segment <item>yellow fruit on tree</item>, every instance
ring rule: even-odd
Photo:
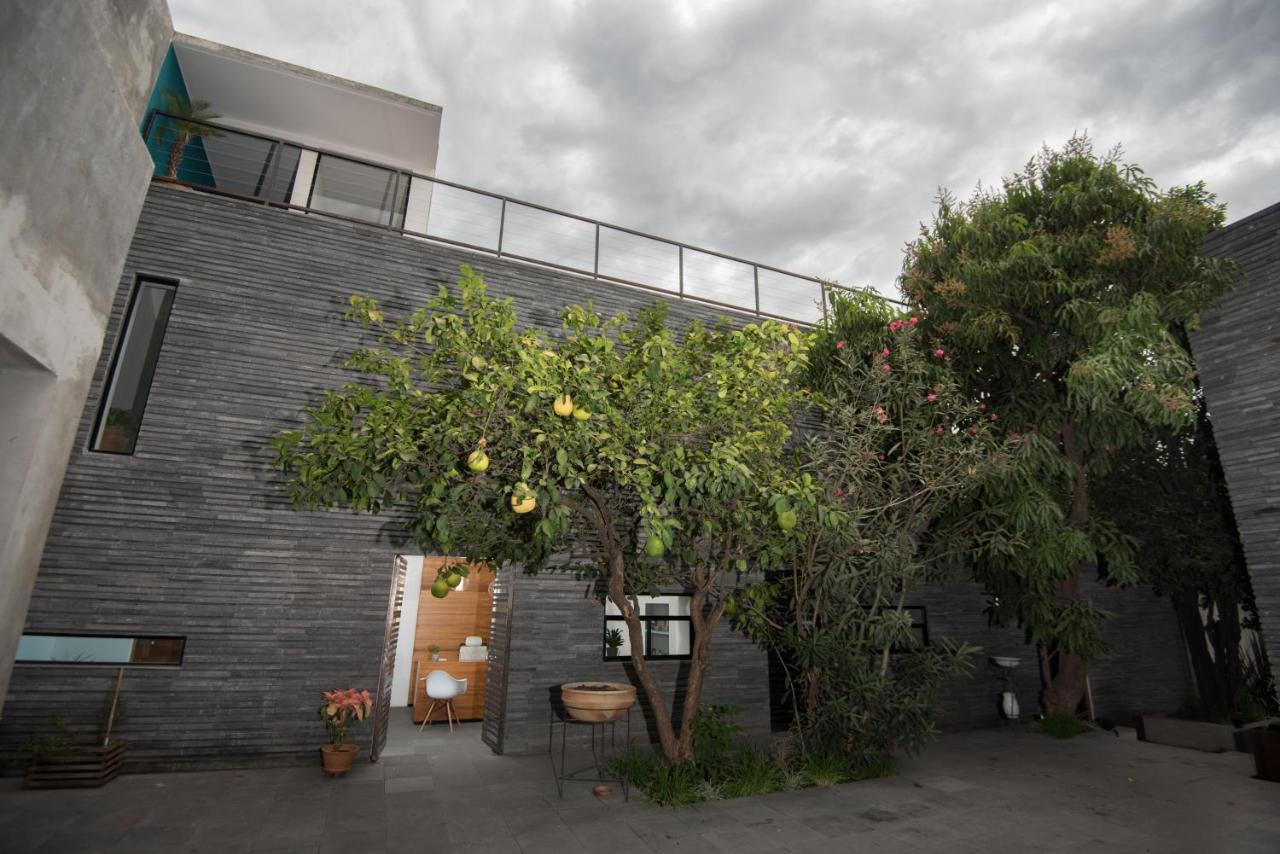
[[[665,545],[659,536],[655,535],[650,535],[646,541],[645,546],[645,552],[647,556],[654,558],[661,558],[665,553]]]
[[[582,408],[574,408],[572,412],[574,419],[581,421],[588,420],[591,416],[590,412]]]
[[[430,588],[431,595],[436,598],[445,598],[451,589],[444,578],[437,578],[432,584]]]
[[[557,416],[564,417],[569,417],[574,411],[574,404],[571,396],[567,394],[562,394],[557,396],[553,404],[553,410]]]
[[[784,531],[789,531],[795,528],[797,521],[797,516],[793,510],[785,510],[777,514],[777,520],[780,528]]]
[[[487,470],[490,464],[489,456],[482,450],[477,450],[470,453],[467,458],[467,464],[469,469],[474,472],[481,473]]]
[[[536,508],[536,497],[525,483],[519,483],[513,491],[510,500],[512,510],[517,514],[525,514],[530,512]]]
[[[449,588],[456,588],[461,584],[463,577],[460,573],[453,571],[449,571],[444,577],[445,582]]]

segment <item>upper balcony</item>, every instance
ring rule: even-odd
[[[826,315],[828,286],[819,279],[434,177],[440,114],[439,107],[187,37],[179,37],[160,77],[143,133],[156,165],[156,178],[296,211],[373,225],[414,238],[426,239],[754,315],[810,325]],[[207,101],[217,118],[193,115],[162,95],[166,91],[178,93],[180,104]]]

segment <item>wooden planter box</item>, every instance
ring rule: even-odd
[[[1141,715],[1138,722],[1138,735],[1141,740],[1172,746],[1219,753],[1237,750],[1236,728],[1230,725],[1218,724],[1147,715]]]
[[[44,757],[31,763],[25,778],[26,788],[69,788],[100,787],[115,778],[119,773],[126,754],[126,742],[117,739],[108,746],[77,747],[62,755]]]

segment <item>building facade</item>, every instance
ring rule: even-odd
[[[1192,344],[1253,588],[1263,639],[1274,677],[1280,682],[1280,402],[1280,373],[1275,366],[1280,350],[1280,204],[1273,205],[1215,232],[1205,241],[1208,253],[1235,260],[1243,270],[1235,290],[1203,316],[1201,329],[1192,336]]]
[[[295,112],[308,84],[339,85],[233,51],[179,38],[173,52],[192,100],[210,100],[223,117],[192,132],[199,120],[154,112],[143,126],[156,169],[119,281],[25,623],[29,654],[15,668],[0,727],[0,750],[9,756],[24,736],[46,730],[54,717],[90,726],[115,678],[116,668],[75,653],[79,637],[122,639],[125,709],[117,732],[130,742],[131,768],[215,767],[310,759],[325,736],[316,714],[319,692],[341,684],[374,689],[384,673],[389,608],[398,556],[415,554],[395,514],[296,511],[272,462],[271,438],[298,424],[302,409],[350,378],[341,361],[366,335],[341,317],[352,292],[376,297],[390,313],[415,309],[468,263],[484,276],[493,294],[514,299],[522,323],[556,330],[563,305],[590,301],[601,312],[630,311],[666,299],[674,325],[726,315],[745,322],[758,312],[812,320],[822,309],[804,296],[813,281],[757,266],[734,284],[742,261],[594,223],[594,257],[559,254],[581,217],[557,232],[535,217],[555,212],[489,194],[499,204],[497,246],[483,244],[455,185],[434,182],[397,153],[433,145],[376,140],[391,118],[368,124],[362,145],[236,121],[232,98],[211,87],[221,73],[241,88],[246,65],[289,77]],[[555,572],[531,576],[508,568],[495,589],[484,716],[486,741],[498,752],[544,751],[556,686],[574,679],[626,679],[626,667],[602,647],[606,608],[589,584]],[[1096,588],[1096,599],[1119,616],[1107,625],[1115,655],[1095,665],[1092,686],[1097,712],[1122,720],[1140,711],[1172,711],[1188,698],[1188,674],[1172,607],[1146,591]],[[980,644],[987,654],[1021,656],[1016,683],[1025,708],[1034,708],[1040,682],[1034,654],[1019,631],[988,626],[980,589],[961,582],[921,590],[912,603],[928,636]],[[721,624],[703,700],[738,705],[747,733],[766,734],[771,727],[769,661],[748,639]],[[982,663],[973,677],[953,685],[944,701],[944,727],[998,724],[995,677]],[[610,254],[610,231],[673,248],[674,276],[657,284]],[[420,130],[439,127],[439,110],[356,86],[353,91]],[[677,656],[653,664],[665,684],[677,693],[686,663]],[[520,240],[516,207],[532,210]],[[137,364],[123,393],[120,379],[131,359]]]

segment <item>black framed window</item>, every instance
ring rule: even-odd
[[[93,451],[121,454],[133,454],[135,447],[176,290],[175,283],[139,277],[133,290],[107,380],[90,446]]]
[[[692,626],[690,616],[691,597],[679,595],[653,597],[639,597],[638,602],[645,646],[644,653],[646,660],[681,660],[691,658]],[[612,602],[606,602],[603,644],[603,658],[607,661],[624,661],[632,659],[628,627],[620,612]]]
[[[920,647],[929,646],[929,637],[927,617],[927,611],[925,606],[914,606],[909,605],[902,608],[911,620],[910,627],[915,639],[915,646]]]
[[[182,664],[185,647],[185,638],[176,636],[117,636],[31,633],[20,636],[15,663],[153,666],[178,666]]]

